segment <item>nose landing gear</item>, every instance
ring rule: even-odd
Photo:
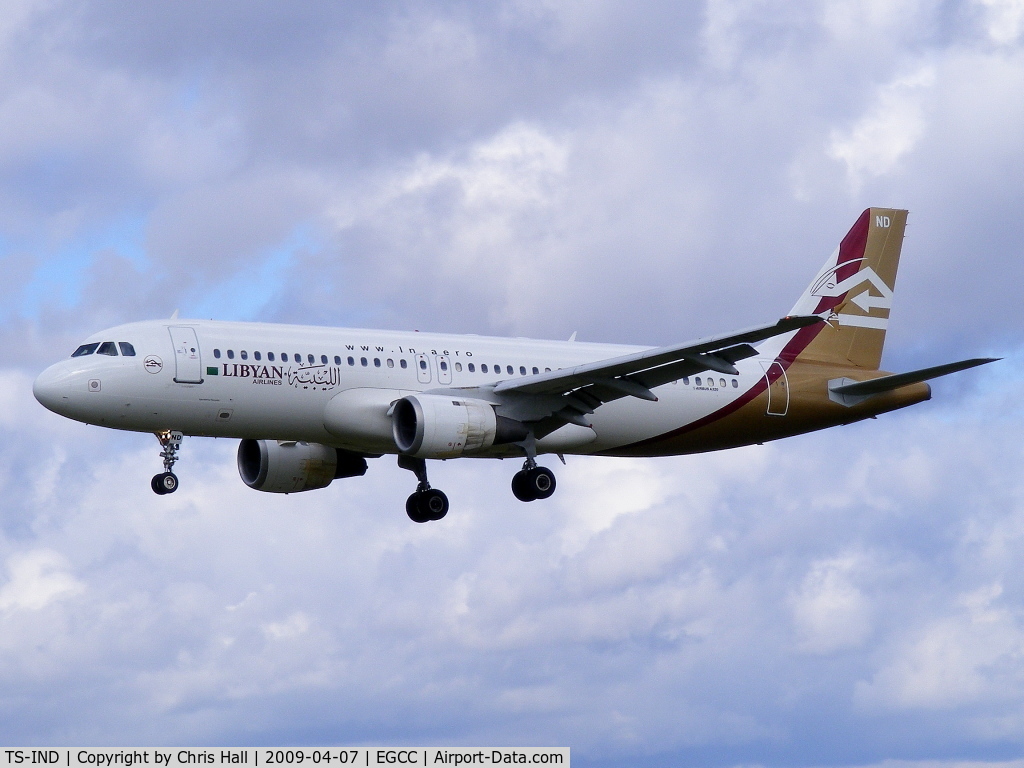
[[[180,446],[183,436],[181,432],[169,430],[155,434],[162,447],[160,455],[163,460],[164,472],[154,476],[151,481],[151,488],[156,494],[161,495],[172,493],[177,490],[179,484],[177,476],[172,472],[173,467],[177,460],[177,451]]]
[[[426,465],[424,459],[407,456],[399,454],[398,463],[401,468],[413,471],[417,478],[418,484],[416,492],[409,496],[406,503],[406,510],[409,517],[413,522],[423,523],[442,519],[447,513],[449,509],[449,502],[447,497],[440,489],[432,489],[427,479]]]

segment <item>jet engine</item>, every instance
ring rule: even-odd
[[[398,448],[402,453],[419,458],[455,458],[465,453],[485,449],[491,446],[525,439],[528,433],[526,427],[518,421],[496,415],[494,407],[485,401],[440,395],[418,394],[402,398],[396,402],[392,417],[393,437]]]
[[[256,490],[275,493],[289,493],[318,489],[328,486],[334,479],[364,475],[367,469],[365,458],[357,454],[314,443],[287,441],[243,439],[240,443],[237,454],[237,466],[242,480],[250,487]]]

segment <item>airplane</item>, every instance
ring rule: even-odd
[[[178,319],[144,321],[117,326],[92,335],[68,357],[44,370],[32,385],[35,398],[50,411],[91,425],[156,434],[165,471],[152,477],[151,490],[160,495],[174,492],[180,483],[172,470],[184,435],[240,439],[236,463],[243,483],[260,492],[294,493],[327,487],[333,480],[365,475],[368,459],[390,454],[419,481],[406,503],[407,516],[418,524],[442,519],[450,509],[447,495],[429,484],[426,461],[465,457],[525,459],[511,483],[514,496],[525,503],[551,497],[557,484],[553,471],[536,463],[539,455],[564,454],[646,457],[700,453],[760,443],[865,419],[930,399],[928,380],[1000,359],[974,358],[895,375],[879,369],[907,216],[905,209],[869,208],[862,213],[789,313],[777,322],[670,346],[651,348],[567,341]]]

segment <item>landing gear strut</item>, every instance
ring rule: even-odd
[[[545,467],[538,466],[536,462],[536,444],[532,431],[526,440],[518,444],[523,448],[527,455],[522,470],[514,475],[511,486],[514,495],[518,500],[526,502],[548,498],[555,492],[556,482],[553,472]]]
[[[449,502],[447,496],[440,490],[431,488],[427,476],[425,460],[403,455],[398,455],[398,467],[414,472],[418,481],[417,491],[409,496],[406,503],[406,510],[409,517],[413,522],[420,523],[442,519],[447,513],[449,509]]]
[[[162,447],[160,455],[163,460],[164,472],[154,476],[151,481],[151,488],[156,494],[161,495],[172,493],[177,490],[179,484],[177,476],[172,472],[173,467],[177,460],[177,451],[180,446],[183,436],[181,432],[169,430],[155,434]]]

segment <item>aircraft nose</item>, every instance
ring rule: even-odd
[[[69,389],[67,384],[66,377],[57,365],[45,369],[35,380],[33,384],[33,395],[40,404],[52,411],[60,414],[69,399]]]

